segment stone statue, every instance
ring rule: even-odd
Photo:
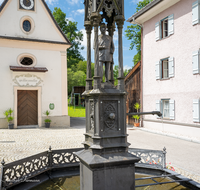
[[[106,30],[106,26],[103,22],[100,26],[101,36],[100,34],[98,38],[99,54],[99,63],[100,73],[101,81],[102,83],[103,73],[103,65],[105,62],[105,77],[107,83],[109,81],[110,65],[113,60],[113,55],[115,48],[114,49],[114,44],[112,38],[108,35],[105,34]]]

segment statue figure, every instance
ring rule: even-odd
[[[105,77],[107,83],[109,80],[110,67],[111,63],[113,60],[113,55],[115,48],[114,49],[114,44],[112,38],[108,35],[105,34],[106,30],[106,26],[103,22],[100,26],[101,36],[100,34],[98,38],[99,54],[99,63],[100,73],[101,81],[102,83],[103,73],[103,65],[105,62]]]

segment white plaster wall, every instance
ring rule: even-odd
[[[170,135],[176,135],[180,137],[182,137],[195,141],[200,141],[200,129],[196,127],[185,126],[169,124],[165,123],[160,123],[154,122],[144,121],[145,128],[156,131],[159,131],[165,134]]]
[[[199,50],[200,46],[200,24],[193,26],[192,23],[192,3],[196,0],[181,0],[181,1],[144,23],[143,32],[144,37],[143,56],[144,54],[143,61],[144,66],[143,79],[143,99],[144,111],[151,111],[155,110],[156,104],[156,100],[167,98],[174,99],[175,101],[175,118],[174,122],[193,124],[193,99],[197,99],[200,98],[200,75],[193,75],[192,66],[192,55],[193,51]],[[155,64],[161,59],[167,57],[174,57],[175,69],[175,77],[168,80],[156,80],[155,68]],[[157,41],[155,39],[155,23],[168,16],[174,13],[174,34],[164,39]],[[157,116],[145,116],[146,119],[157,119]],[[173,126],[171,129],[175,131],[176,129],[183,130],[183,128],[177,128],[177,126]],[[149,124],[154,125],[153,122]]]
[[[18,37],[25,38],[38,39],[55,41],[59,41],[64,42],[64,39],[61,34],[59,34],[58,30],[48,14],[41,1],[39,0],[35,0],[36,4],[36,10],[34,11],[27,11],[19,9],[18,8],[18,0],[10,0],[7,4],[3,11],[0,14],[0,35],[5,36]],[[29,16],[34,20],[35,26],[33,32],[29,34],[25,34],[22,30],[20,25],[20,21],[23,16]]]
[[[38,86],[42,86],[42,113],[48,109],[49,111],[49,103],[55,103],[55,109],[51,111],[51,116],[62,116],[62,98],[61,79],[62,75],[61,74],[62,70],[61,69],[61,55],[60,51],[41,50],[31,49],[16,48],[0,47],[0,67],[1,65],[0,74],[1,78],[0,83],[0,118],[4,118],[3,113],[6,109],[14,107],[14,94],[13,90],[14,86],[18,86],[12,81],[15,75],[27,74],[29,72],[14,72],[10,71],[9,66],[19,66],[17,63],[17,58],[19,54],[26,53],[30,53],[34,55],[37,59],[37,63],[36,67],[46,67],[49,71],[45,73],[38,73],[30,72],[30,74],[33,74],[41,78],[44,81]]]

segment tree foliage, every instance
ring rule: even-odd
[[[118,67],[119,69],[118,65],[115,65],[113,69],[114,83],[115,86],[117,86],[118,82],[117,77],[118,79]],[[126,76],[130,70],[125,69],[124,72],[124,76]]]
[[[127,40],[131,40],[130,49],[131,50],[133,50],[134,46],[136,49],[137,53],[133,58],[134,65],[138,63],[137,62],[141,60],[141,26],[134,24],[130,26],[127,26],[127,29],[125,30],[126,34],[124,35],[129,39]],[[144,1],[139,1],[138,5],[137,3],[136,12],[137,12],[151,2],[153,0],[142,0]]]
[[[85,81],[87,77],[87,61],[80,61],[76,64],[70,66],[72,67],[67,69],[68,75],[68,94],[70,95],[72,91],[72,87],[75,86],[84,86],[86,85],[86,81]],[[91,63],[92,78],[94,75],[94,63]]]
[[[53,15],[56,21],[68,39],[72,44],[72,45],[67,51],[67,66],[68,86],[68,94],[70,95],[72,91],[72,87],[75,86],[85,86],[86,84],[85,80],[86,80],[87,61],[83,61],[84,59],[80,52],[83,48],[81,45],[81,41],[83,41],[83,36],[82,32],[78,30],[77,26],[77,22],[73,22],[66,19],[66,14],[59,8],[55,7],[53,13]],[[94,64],[92,64],[92,75],[94,75]]]
[[[83,36],[82,32],[78,30],[77,26],[77,22],[73,22],[66,19],[66,14],[59,8],[55,7],[53,13],[53,15],[56,21],[64,33],[72,44],[72,45],[67,51],[67,56],[68,60],[73,60],[71,59],[80,60],[84,60],[83,56],[81,55],[80,50],[84,49],[85,48],[81,46],[81,41],[83,41]]]

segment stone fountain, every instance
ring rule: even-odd
[[[85,23],[84,23],[87,34],[87,68],[86,91],[82,94],[85,96],[86,114],[86,129],[84,146],[84,150],[77,152],[76,154],[80,160],[80,172],[81,190],[108,190],[113,189],[117,190],[124,189],[135,189],[135,163],[141,159],[128,153],[128,148],[126,122],[126,106],[125,102],[126,98],[123,69],[123,53],[122,32],[124,21],[124,0],[85,0]],[[113,53],[114,51],[113,36],[115,29],[115,24],[117,24],[118,34],[118,84],[117,89],[114,85],[113,72]],[[95,70],[93,80],[91,77],[91,32],[94,27],[94,44]],[[105,83],[103,80],[103,64],[105,64]],[[106,29],[107,29],[109,35],[104,34]],[[101,35],[98,34],[100,25]]]

